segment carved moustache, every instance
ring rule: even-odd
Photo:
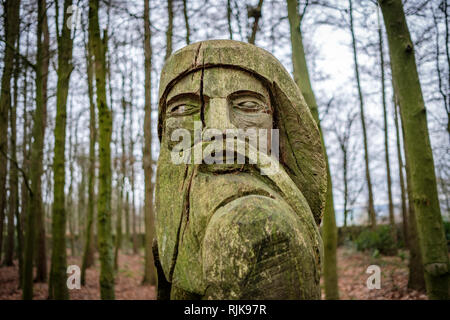
[[[192,141],[191,131],[182,128],[174,130],[171,135],[172,142],[180,142],[173,147],[171,151],[171,159],[173,164],[184,164],[211,165],[213,171],[228,171],[239,168],[246,164],[257,165],[263,175],[274,173],[279,170],[279,134],[278,129],[233,129],[221,130],[208,128],[203,130],[200,122],[195,122],[194,127],[194,138]]]

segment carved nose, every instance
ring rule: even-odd
[[[235,128],[235,126],[231,123],[230,114],[228,106],[227,99],[225,98],[212,98],[209,102],[209,108],[206,113],[206,117],[205,122],[206,122],[206,126],[210,128],[222,130]]]

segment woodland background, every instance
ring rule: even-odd
[[[320,123],[328,157],[332,189],[322,230],[325,242],[324,299],[420,299],[445,297],[431,292],[435,280],[425,279],[421,254],[428,259],[427,246],[418,244],[425,239],[446,249],[450,236],[450,151],[450,97],[449,4],[447,0],[403,0],[403,9],[406,19],[426,112],[423,118],[428,129],[417,141],[430,138],[431,152],[423,151],[427,159],[422,177],[408,177],[408,160],[417,157],[405,147],[404,140],[412,131],[403,125],[409,106],[393,88],[395,77],[391,69],[390,41],[382,13],[376,1],[366,0],[266,0],[250,1],[222,0],[144,0],[140,1],[98,0],[85,1],[3,0],[0,9],[0,64],[2,79],[0,112],[0,299],[36,298],[71,299],[155,299],[155,278],[151,245],[153,234],[153,185],[159,149],[156,126],[159,75],[165,60],[172,52],[190,43],[208,39],[231,39],[253,43],[273,53],[294,76],[306,85],[300,89],[313,97],[308,103]],[[419,209],[416,223],[413,186],[420,186],[416,179],[437,192],[432,218],[439,236],[444,231],[446,239],[428,235]],[[378,263],[382,269],[382,289],[370,291],[365,286],[367,266]],[[67,291],[66,267],[71,264],[81,266],[83,289]],[[411,86],[411,96],[418,92]]]

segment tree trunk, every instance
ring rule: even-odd
[[[94,56],[92,48],[92,33],[88,33],[88,41],[86,50],[87,54],[86,57],[88,88],[90,121],[89,119],[89,157],[88,180],[88,201],[87,210],[86,233],[86,238],[83,255],[81,274],[81,284],[85,286],[86,269],[92,266],[94,262],[94,214],[95,192],[95,173],[96,157],[95,146],[97,137],[96,126],[96,118],[94,96],[94,87],[93,83],[94,75],[94,61],[93,63]]]
[[[261,17],[262,11],[263,0],[259,0],[258,4],[256,8],[252,8],[251,13],[249,10],[249,18],[252,17],[254,18],[254,22],[253,22],[251,34],[248,40],[249,43],[251,44],[255,44],[257,29],[258,31],[258,25],[260,17]]]
[[[20,213],[18,212],[16,229],[17,227],[18,238],[19,282],[19,288],[23,288],[24,264],[24,228],[29,200],[29,179],[28,181],[29,173],[29,150],[30,146],[28,128],[28,112],[27,108],[28,98],[28,69],[25,67],[23,90],[23,126],[22,149],[22,169],[24,173],[22,176],[21,189],[21,201],[20,206],[21,208]],[[28,56],[29,42],[29,33],[27,33],[26,44],[26,56]]]
[[[165,59],[166,61],[171,54],[172,52],[172,48],[173,28],[173,0],[169,0],[167,1],[168,19],[168,24],[166,34],[166,48]]]
[[[187,0],[183,0],[183,11],[185,23],[186,33],[186,44],[189,45],[190,43],[190,29],[188,12],[187,7]]]
[[[44,92],[43,59],[43,53],[45,51],[42,39],[46,12],[45,13],[46,4],[46,0],[38,0],[38,7],[37,42],[36,69],[36,74],[35,78],[36,88],[36,108],[33,114],[33,127],[32,131],[33,141],[31,147],[30,172],[31,191],[27,208],[25,252],[24,263],[23,296],[24,301],[33,299],[33,277],[34,247],[36,239],[36,231],[39,218],[42,214],[43,210],[42,206],[41,183],[43,150],[44,128],[46,113],[44,100],[45,96]]]
[[[409,222],[406,203],[406,194],[404,177],[403,172],[403,162],[401,150],[401,145],[399,124],[396,99],[394,94],[393,105],[394,103],[394,119],[396,131],[397,151],[398,162],[399,172],[399,178],[401,193],[401,205],[402,215],[403,225],[402,223],[403,229],[403,237],[405,242],[405,246],[409,248],[410,247],[409,242],[409,235],[408,226]]]
[[[86,227],[86,180],[88,172],[87,173],[86,158],[83,149],[83,153],[77,157],[77,161],[80,169],[81,176],[81,180],[78,185],[78,202],[77,209],[78,221],[77,230],[80,248],[83,243],[84,243]]]
[[[136,225],[137,221],[135,203],[135,183],[134,160],[134,143],[133,134],[130,134],[129,137],[130,138],[129,145],[129,158],[130,174],[129,179],[130,177],[131,197],[131,223],[132,241],[133,253],[137,255],[138,251],[137,234]],[[133,119],[132,114],[133,104],[130,104],[129,110],[130,128],[133,128]]]
[[[151,148],[152,144],[151,117],[151,65],[152,50],[151,43],[149,0],[144,0],[144,40],[145,62],[145,104],[144,127],[144,145],[143,164],[145,184],[144,203],[145,233],[145,262],[143,283],[152,285],[156,284],[156,274],[152,249],[154,233],[153,198],[152,171],[152,153]]]
[[[39,197],[34,198],[40,204],[32,207],[37,208],[36,213],[36,223],[37,235],[36,242],[37,246],[36,251],[37,251],[36,260],[36,275],[35,282],[46,282],[47,278],[47,263],[46,240],[45,211],[42,201],[42,184],[40,176],[39,178],[38,191]],[[42,47],[42,106],[43,114],[41,127],[40,148],[41,148],[39,161],[41,175],[43,171],[43,162],[44,142],[47,117],[47,101],[48,95],[47,91],[50,54],[49,50],[49,33],[47,16],[46,11],[46,2],[42,23],[43,40]]]
[[[353,17],[353,13],[352,0],[349,0],[350,32],[351,30],[353,53],[354,63],[356,80],[357,84],[358,94],[360,105],[360,113],[363,136],[364,152],[365,168],[366,180],[368,192],[368,212],[370,225],[373,230],[376,226],[376,215],[374,207],[374,203],[372,185],[369,164],[369,158],[368,143],[366,125],[364,111],[364,104],[361,85],[360,81],[359,68],[357,56],[356,40],[354,30]]]
[[[97,103],[99,123],[99,179],[98,218],[97,222],[98,232],[98,242],[101,266],[100,271],[100,283],[101,299],[114,299],[114,271],[112,249],[111,216],[111,151],[110,147],[112,128],[112,119],[111,110],[108,108],[106,96],[106,67],[107,35],[105,31],[103,38],[101,37],[98,16],[99,0],[90,0],[89,5],[89,31],[92,35],[92,42],[95,59],[95,72],[97,95]]]
[[[129,201],[129,193],[130,192],[126,191],[125,202],[125,238],[126,236],[125,249],[128,253],[129,252],[128,247],[129,249],[130,235],[130,220],[129,211],[130,206]]]
[[[123,181],[122,179],[118,179],[117,190],[117,206],[116,229],[115,239],[114,262],[114,269],[117,273],[119,267],[118,258],[119,249],[121,249],[122,243],[122,222],[123,200]]]
[[[19,32],[19,22],[20,0],[6,0],[3,5],[4,7],[4,12],[5,48],[5,53],[3,59],[3,70],[1,82],[0,105],[0,261],[1,261],[3,242],[3,226],[6,207],[6,196],[7,162],[6,157],[8,153],[8,127],[9,117],[8,115],[11,108],[11,78],[13,74],[14,64],[14,48]]]
[[[445,50],[446,54],[447,66],[448,70],[450,70],[450,52],[449,45],[450,41],[449,20],[449,14],[447,10],[450,7],[448,1],[444,0],[443,2],[442,0],[442,6],[441,10],[443,11],[445,19]],[[450,117],[448,113],[448,112],[450,108],[450,98],[449,94],[450,90],[450,78],[449,76],[447,80],[448,82],[448,86],[447,97],[448,97],[447,101],[448,105],[447,111],[448,119],[447,126],[447,130],[450,134]],[[439,50],[438,47],[437,50]]]
[[[406,170],[407,192],[408,196],[409,216],[408,215],[409,227],[408,232],[409,236],[408,240],[410,253],[409,268],[408,288],[420,291],[425,291],[425,282],[421,251],[420,250],[420,244],[418,232],[417,227],[417,221],[414,209],[413,197],[411,187],[411,178],[410,171],[408,166],[408,162],[406,159]],[[404,127],[402,122],[402,135],[404,138]],[[405,151],[405,160],[408,156]],[[396,102],[396,114],[398,104]]]
[[[347,150],[344,148],[342,148],[343,156],[343,173],[344,193],[344,228],[348,227],[347,226],[348,210],[348,201],[349,197],[348,192],[348,159]]]
[[[426,288],[425,283],[424,272],[422,260],[422,255],[420,249],[420,244],[417,226],[416,216],[414,210],[414,205],[411,197],[408,197],[409,203],[409,229],[408,231],[409,235],[409,239],[408,239],[410,255],[409,265],[408,288],[423,292]],[[411,191],[409,187],[410,183],[408,180],[407,184],[408,194],[411,195]],[[407,176],[409,176],[408,167],[406,168]]]
[[[75,249],[74,240],[75,236],[74,231],[74,224],[73,220],[74,216],[73,199],[73,192],[74,170],[73,161],[74,157],[74,153],[75,153],[73,145],[72,140],[75,135],[72,131],[72,127],[74,119],[71,115],[69,125],[69,157],[68,161],[69,167],[69,178],[68,195],[66,198],[65,209],[68,221],[69,241],[71,251],[71,256],[74,257],[75,255]],[[70,106],[69,114],[73,115],[72,111],[73,105],[71,101]]]
[[[130,160],[127,156],[128,156],[128,151],[126,148],[125,139],[125,135],[124,133],[122,145],[123,149],[122,151],[123,157],[123,189],[122,194],[126,193],[125,194],[125,235],[126,239],[125,244],[125,248],[128,252],[130,237],[130,233],[129,200],[129,194],[128,190],[124,192],[125,184],[125,177],[129,182],[129,177],[128,164]],[[129,101],[125,101],[124,108],[126,107],[131,110],[131,107],[133,104],[133,84],[131,80],[130,82]],[[132,133],[132,129],[131,122],[132,112],[130,111],[128,114],[130,117],[130,125],[129,129],[131,137]],[[124,109],[124,125],[125,125],[127,113],[126,114],[126,109]],[[132,72],[130,72],[130,77],[132,80]],[[124,96],[125,98],[125,91]]]
[[[442,97],[444,103],[444,107],[447,115],[447,131],[450,136],[450,100],[449,102],[450,96],[450,82],[448,88],[448,92],[443,88],[442,73],[440,66],[440,44],[439,23],[436,16],[433,8],[431,8],[434,23],[435,35],[436,42],[435,47],[436,52],[435,59],[436,68],[438,83],[439,92]],[[448,22],[446,9],[447,5],[447,1],[442,1],[442,10],[444,11],[446,27],[447,37],[447,42],[448,40]],[[450,61],[448,61],[448,66],[450,69]],[[448,51],[448,43],[445,45]]]
[[[327,299],[339,299],[337,275],[337,261],[336,257],[337,241],[337,232],[334,209],[331,177],[328,164],[323,136],[320,125],[317,103],[311,85],[302,40],[302,36],[300,27],[302,17],[298,15],[297,0],[287,0],[290,27],[292,50],[292,58],[294,69],[294,79],[301,91],[308,105],[321,133],[322,144],[324,149],[328,175],[327,184],[328,191],[327,192],[323,224],[324,256],[324,267],[325,293]]]
[[[344,129],[341,134],[337,129],[336,132],[336,136],[338,141],[339,147],[342,153],[342,180],[344,185],[343,196],[344,203],[343,208],[344,222],[343,227],[345,233],[347,231],[348,221],[348,217],[349,195],[349,188],[348,165],[349,162],[348,157],[348,153],[349,141],[351,134],[351,128],[355,117],[349,114],[346,121]]]
[[[404,142],[407,165],[409,169],[411,193],[417,220],[417,226],[422,257],[425,274],[425,282],[429,299],[448,299],[449,263],[447,246],[438,198],[433,158],[428,131],[425,107],[416,66],[413,44],[411,40],[405,17],[401,0],[379,0],[385,23],[390,51],[392,73],[395,90],[398,99],[401,117],[404,128]]]
[[[18,94],[18,82],[20,66],[18,55],[15,55],[14,76],[13,88],[14,92],[13,97],[13,104],[11,105],[10,124],[11,138],[10,136],[11,160],[9,174],[9,181],[10,195],[9,202],[7,234],[6,249],[4,260],[4,265],[9,266],[13,266],[14,246],[14,238],[15,230],[14,219],[18,214],[18,180],[17,157],[17,145],[16,141],[17,135],[16,120],[17,116]],[[16,51],[20,52],[19,48],[20,40],[20,34],[17,38]],[[18,240],[20,236],[18,233]]]
[[[116,235],[115,251],[114,260],[114,265],[116,272],[119,266],[118,261],[118,256],[119,252],[122,248],[122,225],[124,206],[123,204],[125,181],[125,131],[126,113],[125,86],[125,76],[123,76],[122,83],[122,95],[123,93],[122,102],[122,113],[121,136],[121,153],[122,151],[120,162],[120,172],[118,175],[117,192],[118,196],[117,207]]]
[[[381,80],[381,85],[382,103],[383,109],[384,131],[384,145],[385,151],[386,173],[388,192],[389,221],[391,229],[391,236],[395,244],[397,242],[396,227],[395,223],[394,208],[392,196],[392,187],[390,166],[389,151],[389,142],[387,112],[386,96],[385,79],[385,72],[383,44],[383,38],[381,24],[379,20],[378,12],[378,8],[377,6],[378,26],[379,50],[380,58]],[[395,252],[397,251],[395,247]]]
[[[326,156],[327,162],[327,174],[328,172],[327,185],[328,190],[327,192],[323,222],[323,226],[324,260],[323,270],[324,274],[325,296],[327,300],[335,300],[339,299],[338,277],[337,272],[337,248],[338,236],[336,224],[332,188],[331,176],[328,163],[328,159]]]
[[[49,294],[49,299],[69,299],[66,281],[66,241],[65,237],[66,225],[65,195],[64,191],[65,185],[65,150],[66,130],[67,108],[67,100],[71,73],[73,69],[71,62],[72,58],[72,46],[71,31],[67,25],[67,23],[63,23],[61,35],[57,34],[58,56],[58,67],[57,74],[58,76],[56,94],[56,117],[54,133],[54,137],[55,145],[54,150],[53,167],[54,199],[52,209],[52,249]],[[67,21],[68,17],[68,9],[72,4],[72,0],[64,0],[64,16],[63,21]],[[56,2],[55,10],[60,10]],[[55,24],[59,23],[56,18]],[[58,11],[55,16],[58,17]]]
[[[227,0],[227,22],[229,35],[229,39],[233,40],[233,32],[231,22],[232,11],[231,4],[231,0]]]

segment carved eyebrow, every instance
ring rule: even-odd
[[[263,96],[263,95],[259,93],[254,91],[245,90],[242,90],[231,93],[228,97],[228,99],[232,100],[235,99],[243,98],[246,96],[250,96],[258,99],[262,102],[268,103],[267,102],[267,98]]]
[[[182,100],[192,100],[199,103],[201,102],[200,95],[196,93],[183,93],[181,94],[175,95],[175,96],[171,98],[166,102],[166,106],[168,106],[176,102],[178,102]]]

